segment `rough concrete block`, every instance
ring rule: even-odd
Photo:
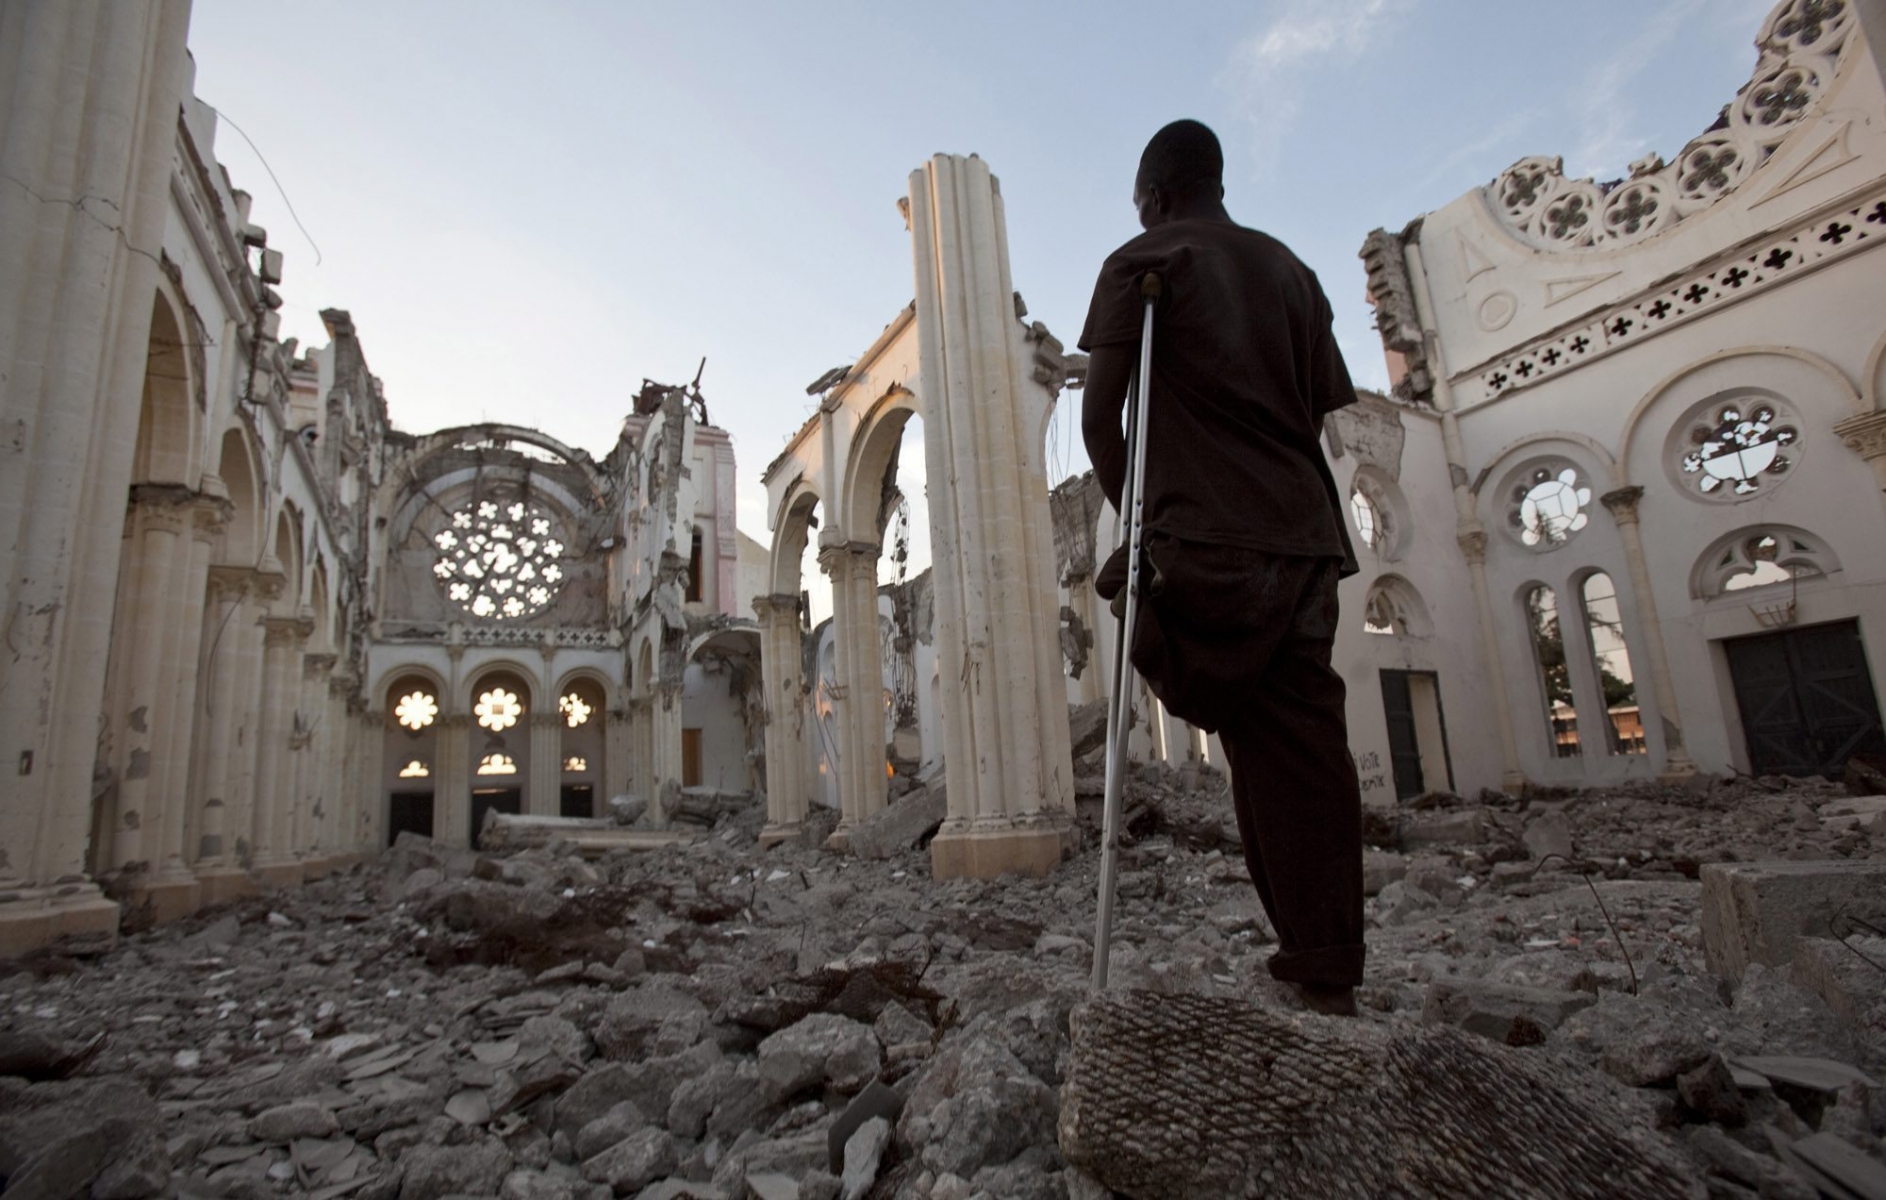
[[[1436,980],[1429,987],[1422,1013],[1423,1023],[1451,1025],[1507,1045],[1538,1044],[1545,1032],[1558,1027],[1568,1016],[1595,1003],[1597,997],[1590,993],[1456,979]]]
[[[1429,815],[1409,822],[1400,832],[1404,847],[1453,844],[1480,844],[1486,840],[1484,817],[1482,810],[1476,808]]]
[[[1389,884],[1404,878],[1407,873],[1407,860],[1405,856],[1390,852],[1364,849],[1364,896],[1377,896]]]
[[[1779,967],[1791,961],[1800,937],[1829,937],[1833,917],[1845,906],[1849,913],[1879,923],[1886,907],[1886,861],[1822,861],[1710,864],[1701,868],[1703,907],[1702,927],[1707,964],[1716,976],[1738,982],[1750,962]]]
[[[947,801],[941,788],[917,787],[851,829],[849,840],[851,850],[857,857],[880,859],[914,848],[920,839],[940,826],[947,815]]]

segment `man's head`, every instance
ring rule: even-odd
[[[1143,228],[1149,229],[1181,215],[1202,215],[1194,210],[1222,211],[1223,185],[1223,153],[1216,135],[1206,126],[1197,120],[1183,119],[1164,126],[1153,136],[1143,152],[1135,181],[1134,200]]]

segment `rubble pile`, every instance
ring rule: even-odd
[[[450,849],[407,834],[376,863],[127,937],[102,956],[40,955],[0,977],[0,1195],[25,1196],[575,1197],[1022,1200],[1106,1195],[1106,1188],[1067,1165],[1057,1140],[1072,1015],[1087,993],[1097,861],[1091,842],[1049,878],[935,882],[924,847],[942,790],[938,780],[899,799],[867,838],[875,858],[824,850],[829,823],[763,851],[753,811],[727,813],[686,842],[585,853],[563,838],[502,854]],[[1712,1197],[1866,1195],[1886,1173],[1886,912],[1886,819],[1881,802],[1826,783],[1712,782],[1515,799],[1428,796],[1376,819],[1368,859],[1370,951],[1361,1020],[1396,1038],[1444,1025],[1492,1040],[1603,1097],[1631,1133],[1666,1147]],[[1115,988],[1289,1006],[1262,968],[1273,942],[1239,856],[1222,775],[1144,767],[1130,789],[1113,962]],[[1836,860],[1860,881],[1830,929],[1750,943],[1738,978],[1714,969],[1705,928],[1704,889],[1736,887],[1785,916],[1787,873],[1714,882],[1721,862]],[[1082,822],[1097,814],[1097,780],[1082,780]]]

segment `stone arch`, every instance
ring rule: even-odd
[[[771,584],[773,593],[797,597],[805,586],[800,571],[801,561],[810,538],[811,518],[814,510],[822,506],[823,498],[811,480],[800,480],[793,485],[782,502],[774,531],[771,572]]]
[[[1640,449],[1638,433],[1651,409],[1667,398],[1674,398],[1680,407],[1687,408],[1692,404],[1740,385],[1768,386],[1769,380],[1749,380],[1738,372],[1736,378],[1708,379],[1708,368],[1738,358],[1778,358],[1802,365],[1821,377],[1846,411],[1841,416],[1865,413],[1869,409],[1850,379],[1835,365],[1818,354],[1790,346],[1760,345],[1725,349],[1709,354],[1670,373],[1648,390],[1629,415],[1620,431],[1617,450],[1618,486],[1648,482],[1633,465]],[[1809,407],[1807,395],[1789,395],[1794,403]],[[1660,445],[1663,438],[1653,439]]]
[[[1618,475],[1613,461],[1600,445],[1584,435],[1557,431],[1522,438],[1501,450],[1480,473],[1473,486],[1477,513],[1489,531],[1497,531],[1512,547],[1543,554],[1561,548],[1591,524],[1599,507],[1599,497],[1612,488]],[[1565,497],[1553,517],[1536,504],[1527,507],[1536,487],[1549,486],[1559,480]],[[1568,481],[1564,476],[1568,467],[1576,476]]]
[[[501,657],[479,662],[474,668],[465,672],[458,694],[454,698],[456,702],[455,711],[470,712],[477,702],[480,691],[491,676],[501,674],[514,676],[526,685],[525,700],[525,716],[529,715],[540,701],[538,694],[542,689],[542,682],[537,671],[522,661],[507,657]]]
[[[317,651],[326,651],[334,649],[336,644],[333,610],[333,598],[331,594],[325,557],[317,550],[314,555],[309,588],[309,603],[313,616],[313,627],[310,646]]]
[[[1406,637],[1432,637],[1434,627],[1427,605],[1414,585],[1402,575],[1391,573],[1382,575],[1372,582],[1366,595],[1363,614],[1366,631]]]
[[[201,470],[197,450],[200,414],[192,401],[193,373],[182,322],[175,306],[162,289],[154,294],[139,424],[131,478],[133,484],[167,484],[193,487]]]
[[[403,831],[431,837],[438,833],[438,816],[443,807],[439,793],[443,781],[452,777],[452,767],[441,760],[442,731],[451,701],[443,680],[431,667],[403,662],[386,671],[372,693],[382,704],[379,794],[381,798],[383,824],[389,845]],[[429,707],[422,698],[429,696],[433,702]]]
[[[397,698],[392,694],[397,685],[409,679],[423,680],[438,703],[441,717],[464,709],[454,706],[455,699],[446,680],[435,668],[419,662],[396,662],[380,670],[369,687],[364,690],[368,696],[382,700],[389,712]]]
[[[1861,411],[1872,412],[1886,409],[1886,332],[1883,332],[1869,353],[1862,379],[1863,389]]]
[[[1349,521],[1356,535],[1358,548],[1368,547],[1384,562],[1399,562],[1407,545],[1413,521],[1412,508],[1398,483],[1378,467],[1365,463],[1357,467],[1350,481],[1344,518]],[[1374,524],[1374,536],[1370,538],[1362,526],[1362,518],[1357,501],[1359,495],[1366,503],[1366,512]]]
[[[914,394],[901,387],[892,387],[867,412],[853,435],[841,489],[842,511],[836,515],[840,526],[853,541],[861,541],[864,530],[872,530],[874,541],[881,541],[883,532],[882,487],[889,465],[900,448],[903,431],[912,417],[921,417]]]
[[[291,506],[285,505],[277,512],[272,552],[283,572],[285,582],[281,605],[292,616],[298,603],[302,576],[300,553],[300,527]]]
[[[1760,564],[1766,563],[1793,579],[1831,575],[1843,569],[1839,558],[1825,539],[1797,526],[1767,523],[1742,527],[1716,539],[1699,555],[1690,572],[1690,594],[1693,599],[1708,600],[1790,580],[1784,577],[1751,584],[1736,584],[1736,580],[1765,576]],[[1774,539],[1774,546],[1755,548],[1765,537]]]
[[[259,559],[262,549],[259,533],[263,520],[262,496],[253,448],[244,430],[230,427],[222,437],[217,472],[228,492],[232,513],[223,537],[220,560],[229,565],[252,565]]]

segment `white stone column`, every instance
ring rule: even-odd
[[[839,775],[841,818],[837,839],[842,846],[848,829],[882,808],[886,797],[882,654],[878,621],[876,576],[877,546],[857,542],[825,548],[820,554],[820,564],[832,581],[836,667],[840,689],[835,698],[839,730]]]
[[[330,745],[328,677],[338,657],[329,651],[302,654],[296,717],[298,728],[292,740],[295,747],[295,782],[291,847],[302,866],[304,879],[319,878],[328,871],[328,858],[332,851],[324,790]]]
[[[671,822],[662,800],[676,798],[682,783],[682,690],[680,681],[661,683],[651,702],[649,728],[653,786],[650,810],[657,828],[667,828]]]
[[[256,793],[253,814],[252,869],[261,882],[276,886],[292,886],[302,881],[302,868],[293,853],[293,716],[299,691],[300,646],[306,637],[301,622],[295,617],[270,617],[265,619],[261,706],[262,713],[257,750]]]
[[[563,719],[553,701],[528,715],[531,760],[525,811],[532,815],[555,816],[560,812],[561,770],[561,731]]]
[[[355,848],[359,855],[371,857],[387,844],[386,829],[385,794],[381,784],[386,714],[380,709],[365,706],[353,719],[357,750],[350,760],[348,779],[356,807]],[[435,764],[433,783],[437,787],[437,768]]]
[[[665,814],[659,811],[653,747],[653,700],[650,695],[633,697],[628,704],[628,709],[632,747],[632,792],[647,804],[647,820],[652,827],[664,828],[666,824]]]
[[[58,0],[14,0],[0,23],[0,76],[7,80],[0,130],[0,363],[6,363],[5,436],[0,438],[0,543],[11,547],[0,576],[0,618],[6,622],[8,651],[0,660],[0,955],[19,953],[64,934],[115,935],[118,913],[86,875],[92,824],[92,794],[117,575],[163,228],[169,212],[169,175],[187,70],[188,0],[86,6]]]
[[[1475,599],[1489,691],[1503,762],[1502,787],[1509,794],[1517,795],[1525,786],[1525,777],[1519,765],[1516,735],[1507,693],[1497,628],[1485,564],[1487,536],[1475,521],[1472,527],[1464,527],[1457,531],[1457,542],[1468,565],[1470,587]]]
[[[607,802],[616,796],[632,791],[631,768],[631,755],[632,731],[629,711],[618,702],[617,706],[606,709],[604,732],[604,767],[601,776],[603,790],[601,816],[612,815]]]
[[[206,631],[209,701],[198,709],[207,726],[200,783],[201,809],[197,819],[198,834],[193,868],[202,886],[202,900],[207,906],[224,902],[248,891],[248,876],[237,864],[234,830],[246,829],[247,805],[240,806],[242,817],[238,817],[233,788],[241,787],[245,776],[235,761],[238,747],[253,751],[253,739],[240,736],[249,713],[241,698],[244,691],[253,694],[257,668],[249,653],[256,617],[249,604],[250,572],[244,567],[214,566],[209,570],[210,626]]]
[[[119,783],[110,863],[115,870],[141,865],[154,872],[163,860],[163,762],[175,693],[174,663],[168,660],[174,648],[175,598],[182,591],[188,571],[188,495],[183,489],[158,486],[132,489],[131,523],[136,573],[119,592],[122,611],[115,632],[122,643],[122,681],[114,698],[115,753]]]
[[[453,845],[469,844],[470,786],[470,740],[474,730],[473,717],[465,713],[441,714],[434,771],[434,839]]]
[[[999,191],[987,165],[978,159],[939,154],[911,176],[909,193],[928,476],[953,483],[931,506],[939,658],[952,678],[942,714],[949,767],[949,816],[931,847],[937,878],[1047,872],[1058,862],[1069,840],[1072,790],[1064,680],[1043,663],[1058,664],[1053,550],[1045,535],[1047,484],[1039,447],[1033,447],[1046,400],[1032,394],[1026,329],[1016,316]]]
[[[765,697],[764,728],[768,821],[759,838],[764,846],[797,837],[807,813],[809,800],[803,762],[805,694],[798,596],[776,594],[752,598],[761,629],[761,686]]]
[[[1650,574],[1642,544],[1637,507],[1645,490],[1640,486],[1629,486],[1606,493],[1599,498],[1615,519],[1623,542],[1636,602],[1636,612],[1650,660],[1653,689],[1658,706],[1665,752],[1663,779],[1680,780],[1694,775],[1697,770],[1687,754],[1682,729],[1682,723]]]

